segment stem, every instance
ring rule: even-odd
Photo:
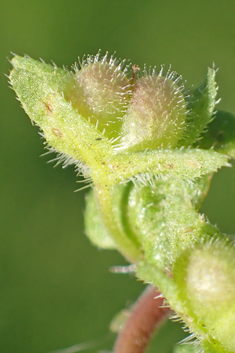
[[[168,317],[171,309],[167,307],[159,307],[163,305],[164,298],[161,297],[155,298],[161,294],[156,287],[148,286],[146,290],[142,294],[133,307],[131,312],[124,326],[121,330],[117,338],[114,348],[114,353],[143,353],[147,347],[148,344],[154,332]]]

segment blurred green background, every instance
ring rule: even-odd
[[[93,247],[86,238],[83,230],[84,192],[73,193],[78,187],[73,167],[64,170],[47,163],[53,156],[39,158],[45,151],[37,129],[33,127],[10,89],[4,75],[9,73],[10,65],[6,58],[11,58],[10,51],[20,55],[27,54],[37,60],[40,56],[47,62],[53,61],[59,66],[64,65],[69,67],[84,54],[94,54],[101,48],[103,52],[108,51],[141,66],[148,65],[172,64],[172,68],[182,74],[189,84],[199,85],[204,76],[207,68],[213,61],[220,69],[218,73],[219,95],[222,99],[219,108],[235,112],[235,64],[235,2],[227,0],[124,0],[82,0],[52,1],[8,0],[0,3],[0,86],[1,108],[0,131],[1,158],[0,239],[0,353],[46,353],[83,342],[102,342],[87,353],[111,349],[114,336],[107,330],[112,317],[120,310],[135,300],[144,287],[130,275],[110,274],[109,267],[126,263],[115,251],[100,251]],[[209,194],[203,206],[203,210],[212,222],[217,224],[223,232],[235,233],[235,188],[233,184],[235,177],[235,168],[220,171],[214,178]],[[177,324],[168,323],[160,337],[155,340],[149,352],[169,352],[172,344],[184,336]]]

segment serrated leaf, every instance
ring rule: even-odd
[[[206,196],[209,189],[210,183],[212,176],[212,174],[208,174],[196,179],[195,179],[193,183],[189,182],[187,187],[187,191],[192,203],[196,210],[199,210],[203,201]]]
[[[55,68],[28,58],[16,57],[12,61],[14,68],[10,74],[10,81],[20,100],[24,109],[29,116],[36,124],[40,126],[47,141],[52,147],[65,154],[90,166],[94,167],[110,154],[112,153],[112,148],[109,142],[97,129],[81,116],[80,116],[64,98],[62,93],[63,87],[70,75],[67,71]]]
[[[103,179],[108,183],[115,184],[130,178],[138,174],[148,173],[158,175],[165,175],[170,174],[180,179],[187,180],[192,180],[206,174],[210,174],[223,166],[231,166],[227,161],[227,156],[221,154],[212,150],[202,150],[190,148],[186,149],[163,149],[141,152],[129,152],[116,154],[113,158],[106,160],[106,169],[100,170],[96,170],[92,176],[96,181],[96,178]],[[108,173],[106,177],[101,176],[102,172]]]
[[[179,142],[179,146],[187,146],[191,145],[198,139],[205,129],[208,123],[211,121],[214,109],[216,104],[217,86],[215,79],[216,70],[212,68],[208,68],[208,70],[206,78],[202,85],[196,89],[189,92],[188,93],[185,98],[188,112],[186,122],[186,126],[183,137]]]

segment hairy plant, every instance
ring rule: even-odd
[[[131,264],[131,268],[139,279],[151,285],[134,306],[120,333],[114,348],[114,353],[140,353],[144,351],[153,332],[169,314],[175,319],[182,320],[189,333],[188,345],[176,347],[175,352],[235,353],[235,248],[231,238],[221,232],[203,215],[198,212],[202,201],[206,195],[212,175],[220,168],[229,165],[228,160],[235,157],[235,118],[231,113],[215,110],[217,101],[216,69],[208,68],[205,80],[199,88],[186,91],[182,78],[174,71],[141,70],[138,66],[129,66],[111,56],[98,54],[86,58],[79,66],[75,65],[72,71],[62,69],[25,57],[14,56],[12,60],[13,69],[10,74],[10,81],[25,111],[33,122],[40,127],[48,148],[58,152],[60,161],[66,165],[73,164],[91,188],[86,198],[85,224],[87,237],[97,246],[104,249],[117,249]]]

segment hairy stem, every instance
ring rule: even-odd
[[[161,294],[156,287],[148,286],[146,290],[142,294],[133,307],[129,316],[124,326],[121,330],[117,338],[114,348],[114,353],[143,353],[145,350],[154,332],[168,317],[171,310],[167,307],[161,307],[163,304],[164,298],[158,296]]]

